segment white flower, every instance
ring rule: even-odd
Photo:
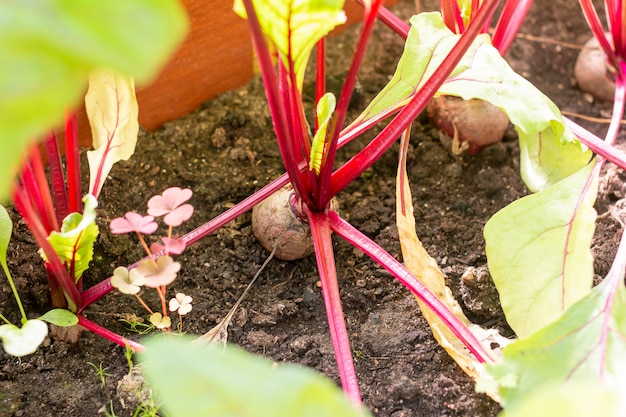
[[[177,293],[176,297],[171,299],[169,302],[169,310],[172,312],[177,311],[180,316],[185,315],[193,309],[191,304],[193,300],[191,296],[188,296],[182,293]]]

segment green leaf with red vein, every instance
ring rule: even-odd
[[[344,0],[319,0],[315,1],[303,0],[253,0],[253,4],[258,16],[263,33],[271,40],[286,68],[291,68],[291,62],[297,79],[297,88],[301,91],[306,67],[311,51],[317,42],[337,26],[343,24],[346,19],[343,9]],[[246,18],[246,13],[241,0],[235,0],[234,10],[241,16]]]
[[[626,398],[626,364],[626,288],[624,284],[624,271],[626,264],[623,238],[622,243],[614,265],[605,280],[569,309],[559,320],[528,337],[512,343],[504,349],[504,360],[501,364],[487,366],[488,371],[500,384],[500,392],[504,407],[515,409],[522,406],[546,387],[560,386],[566,390],[582,383],[602,388],[602,392],[611,397],[610,392],[618,394],[616,398]],[[573,390],[569,395],[571,402],[581,395],[580,390]],[[562,410],[559,415],[571,415]],[[513,415],[537,415],[517,413]]]
[[[468,99],[482,99],[501,109],[509,118],[519,135],[521,154],[520,162],[522,178],[530,190],[537,191],[557,182],[576,172],[587,164],[592,152],[582,148],[575,136],[565,128],[564,121],[557,107],[542,93],[529,82],[513,71],[497,50],[491,44],[488,35],[482,35],[477,38],[444,84],[439,89],[436,95],[450,95]],[[423,13],[411,19],[411,28],[405,45],[405,49],[394,75],[391,80],[353,124],[357,124],[382,115],[390,114],[406,104],[438,67],[461,36],[455,34],[446,27],[439,13]]]
[[[502,307],[509,324],[519,337],[526,337],[560,317],[566,309],[587,294],[592,285],[593,271],[593,259],[590,248],[595,226],[596,213],[593,207],[597,192],[597,170],[593,169],[596,164],[589,164],[586,168],[548,188],[518,200],[496,213],[485,226],[484,232],[489,269],[499,293]]]
[[[67,266],[71,275],[77,283],[84,271],[88,268],[89,264],[93,257],[93,248],[99,232],[98,227],[95,222],[97,202],[94,196],[88,194],[83,198],[84,208],[83,213],[72,213],[64,219],[60,232],[53,231],[48,238],[48,240],[63,263]],[[41,256],[46,260],[44,253],[41,249],[40,252]]]

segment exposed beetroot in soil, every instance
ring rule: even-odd
[[[600,46],[595,36],[585,44],[577,58],[574,70],[574,74],[577,84],[582,90],[591,94],[598,99],[606,101],[613,101],[615,92],[615,74],[607,63],[606,56]]]
[[[429,102],[426,112],[432,125],[440,129],[453,139],[451,150],[453,154],[459,154],[466,149],[470,155],[476,155],[483,147],[502,141],[509,124],[509,119],[503,111],[487,102],[479,99],[466,100],[452,96],[438,96]]]
[[[275,257],[282,260],[296,260],[312,254],[314,250],[310,229],[302,220],[297,217],[291,206],[290,197],[294,194],[291,186],[286,186],[254,208],[252,212],[252,230],[259,242],[267,251],[271,252],[276,244]]]

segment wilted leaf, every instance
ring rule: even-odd
[[[542,191],[517,200],[494,215],[485,226],[484,232],[489,270],[499,292],[502,307],[510,326],[520,338],[526,337],[560,317],[567,308],[587,294],[592,285],[593,271],[593,259],[590,248],[595,226],[596,213],[593,207],[597,192],[597,173],[593,163],[577,173]]]
[[[88,194],[83,198],[84,208],[83,213],[71,213],[64,219],[60,232],[53,231],[49,236],[48,240],[63,263],[67,266],[69,270],[73,268],[73,276],[77,283],[84,271],[88,269],[89,263],[93,257],[93,248],[99,232],[95,221],[96,217],[97,200],[92,195]],[[41,256],[46,260],[44,253],[40,251]]]
[[[451,292],[445,283],[445,279],[435,260],[426,252],[418,237],[416,232],[411,193],[405,165],[406,147],[407,143],[405,134],[402,142],[401,155],[396,182],[396,220],[403,258],[405,267],[427,287],[476,337],[495,357],[500,357],[500,348],[510,342],[493,329],[484,329],[477,325],[472,324],[464,314]],[[466,373],[476,380],[484,376],[484,369],[482,364],[478,362],[474,356],[433,311],[423,302],[417,299],[420,310],[432,329],[434,336],[439,343]],[[496,345],[496,349],[491,349],[492,343]]]
[[[337,26],[344,23],[346,19],[343,9],[344,0],[253,0],[253,5],[256,11],[263,32],[271,41],[276,48],[286,68],[290,68],[289,62],[293,62],[294,71],[297,77],[297,88],[301,91],[306,67],[311,51],[317,42]],[[234,8],[239,15],[246,18],[247,14],[241,0],[236,0]]]
[[[152,337],[145,344],[146,348],[141,357],[145,376],[155,389],[159,397],[163,399],[163,408],[170,417],[217,417],[228,416],[251,417],[305,416],[344,417],[369,416],[368,412],[355,410],[338,387],[333,383],[310,369],[288,364],[277,365],[266,359],[253,355],[234,347],[223,348],[219,346],[194,344],[189,337],[178,338]]]
[[[90,169],[90,193],[97,198],[105,180],[113,164],[121,160],[128,160],[134,152],[139,128],[138,119],[138,106],[135,94],[133,79],[108,70],[99,70],[92,73],[89,78],[89,89],[85,98],[85,105],[92,132],[94,150],[87,152]]]

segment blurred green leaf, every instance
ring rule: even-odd
[[[144,374],[155,389],[167,415],[173,417],[318,417],[362,417],[369,416],[368,412],[355,410],[340,389],[327,379],[307,368],[289,364],[275,364],[268,360],[231,346],[224,348],[220,346],[195,344],[190,337],[173,338],[156,336],[148,339],[141,357]]]
[[[541,385],[521,402],[501,413],[498,417],[553,417],[557,416],[578,417],[623,417],[626,409],[626,393],[617,389],[611,389],[604,385],[592,382],[576,381],[574,382]]]
[[[105,1],[85,0],[21,0],[2,3],[0,15],[0,121],[3,137],[0,147],[0,199],[5,199],[25,148],[48,130],[60,125],[66,112],[78,106],[90,72],[95,69],[108,68],[135,78],[139,82],[145,83],[155,76],[168,57],[183,39],[187,29],[187,20],[181,4],[176,0],[109,0]]]

